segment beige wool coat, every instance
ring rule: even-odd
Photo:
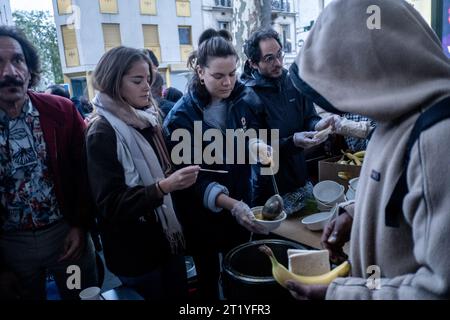
[[[402,163],[409,135],[418,116],[425,110],[437,102],[450,96],[450,63],[444,54],[438,38],[415,9],[404,1],[380,0],[334,0],[322,13],[316,22],[296,62],[299,69],[298,75],[301,83],[323,98],[318,104],[325,109],[332,107],[340,111],[364,115],[376,121],[377,127],[370,141],[361,173],[354,208],[350,247],[351,277],[336,279],[328,288],[326,299],[450,299],[450,119],[442,121],[422,133],[418,141],[413,147],[407,173],[407,181],[409,192],[404,199],[399,228],[385,226],[385,208],[402,169]],[[367,286],[368,266],[379,266],[381,279],[379,289],[372,289]],[[373,10],[380,11],[379,29],[373,28]]]

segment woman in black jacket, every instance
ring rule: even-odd
[[[93,100],[96,110],[96,115],[90,125],[87,135],[87,163],[91,190],[99,211],[99,230],[101,235],[106,263],[110,271],[116,274],[124,285],[132,287],[146,299],[152,300],[171,299],[184,299],[187,295],[187,287],[185,265],[183,253],[184,241],[182,230],[174,211],[170,193],[191,186],[196,180],[199,170],[199,166],[190,166],[171,173],[171,164],[157,120],[153,114],[145,111],[151,98],[150,91],[153,75],[150,60],[139,50],[123,47],[117,47],[107,52],[101,59],[94,73],[94,86],[99,92]]]
[[[202,168],[227,171],[226,174],[214,172],[200,172],[197,182],[193,186],[174,195],[176,206],[179,210],[187,239],[187,248],[194,258],[198,276],[200,293],[203,299],[218,299],[219,253],[225,253],[235,246],[249,240],[250,232],[265,233],[264,229],[255,222],[255,218],[247,204],[250,199],[250,169],[245,144],[238,145],[236,136],[230,135],[233,131],[237,135],[246,133],[249,128],[256,129],[259,101],[258,97],[236,80],[236,65],[239,57],[231,43],[231,35],[225,30],[216,31],[209,28],[200,35],[198,51],[192,53],[189,59],[190,66],[194,72],[187,92],[171,111],[164,122],[164,132],[172,153],[172,159],[176,165],[184,166],[191,163],[201,164]],[[180,134],[189,140],[177,141]],[[239,156],[244,160],[242,164],[236,164]],[[180,146],[187,146],[182,153]],[[234,157],[229,151],[234,151]]]

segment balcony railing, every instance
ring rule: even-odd
[[[272,10],[275,11],[287,12],[291,12],[291,5],[289,1],[285,0],[272,0]]]
[[[273,11],[286,12],[291,12],[291,4],[289,0],[272,0],[271,7]],[[215,6],[217,7],[221,7],[232,8],[233,4],[233,0],[215,0]]]
[[[215,0],[215,6],[222,7],[226,7],[231,8],[232,6],[232,0]]]

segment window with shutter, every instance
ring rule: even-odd
[[[191,26],[178,26],[179,39],[180,47],[180,53],[181,61],[187,61],[190,54],[193,50],[192,43]]]
[[[117,0],[99,0],[100,10],[101,13],[112,14],[117,14],[118,12],[118,7]]]
[[[72,12],[72,0],[57,0],[57,6],[58,14],[61,15],[71,14]]]
[[[161,53],[159,40],[158,27],[157,25],[143,25],[144,47],[145,48],[152,50],[153,52],[156,56],[158,60],[158,61],[162,61],[161,58]]]
[[[76,36],[74,25],[61,25],[61,29],[65,56],[66,63],[66,67],[74,67],[80,65],[79,56],[77,45],[77,41]]]
[[[176,0],[176,12],[177,16],[184,17],[189,17],[191,16],[190,5],[190,0]]]
[[[103,34],[104,39],[105,51],[106,52],[113,48],[121,45],[120,25],[118,24],[102,24]]]
[[[140,10],[142,15],[157,15],[157,11],[156,0],[140,0]]]

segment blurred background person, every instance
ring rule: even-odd
[[[60,96],[65,98],[70,99],[70,94],[69,92],[64,86],[55,84],[47,87],[47,88],[45,91],[46,94],[50,94]]]
[[[169,101],[176,103],[182,98],[183,94],[181,91],[173,87],[170,87],[163,90],[163,96]]]
[[[162,76],[158,73],[156,73],[155,78],[152,85],[151,90],[153,98],[158,105],[160,115],[163,121],[167,115],[168,114],[175,104],[174,102],[168,100],[163,97],[163,92],[164,80]]]

